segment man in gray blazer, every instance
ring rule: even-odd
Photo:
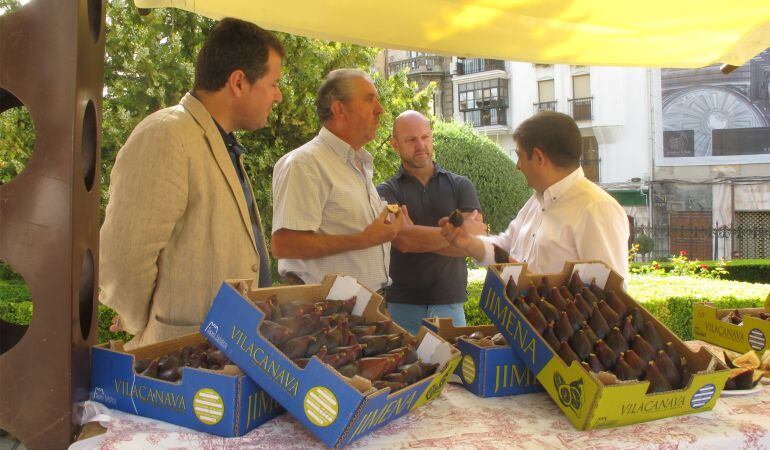
[[[231,133],[236,130],[254,130],[265,126],[273,104],[283,100],[278,86],[284,49],[275,36],[253,24],[233,19],[224,19],[211,31],[199,54],[196,65],[194,90],[183,97],[179,105],[158,111],[144,119],[134,130],[118,154],[111,176],[110,197],[101,231],[100,268],[100,302],[116,310],[120,319],[112,325],[136,335],[126,348],[131,349],[193,332],[198,329],[222,281],[228,278],[257,278],[260,286],[270,286],[269,258],[251,185],[242,164],[244,150]]]

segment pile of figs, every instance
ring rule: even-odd
[[[377,389],[390,388],[394,392],[433,374],[439,364],[427,364],[419,358],[408,335],[398,331],[390,319],[369,321],[352,313],[356,300],[356,296],[344,301],[328,300],[313,302],[292,301],[279,303],[273,295],[266,300],[254,302],[266,315],[259,328],[260,334],[272,343],[298,366],[303,369],[314,356],[344,376],[358,381],[362,378],[369,382],[353,384],[363,391],[373,387]]]
[[[224,354],[210,343],[204,342],[194,347],[186,346],[181,349],[159,357],[139,359],[134,366],[134,371],[141,375],[159,379],[166,381],[175,382],[181,379],[183,367],[198,368],[217,371],[222,370],[231,363]]]
[[[595,373],[605,385],[634,381],[649,380],[648,393],[668,391],[688,386],[691,375],[685,360],[671,341],[664,341],[659,334],[655,324],[646,319],[638,308],[627,304],[612,290],[604,291],[593,282],[589,285],[584,285],[576,271],[567,286],[549,286],[545,277],[538,287],[531,282],[524,296],[516,296],[516,286],[511,277],[506,286],[506,294],[548,344],[568,365],[577,360],[586,371]]]
[[[738,390],[753,389],[762,378],[770,378],[770,352],[765,352],[761,359],[755,351],[751,350],[743,355],[729,351],[724,351],[724,359],[730,370],[730,374],[724,388],[726,390]]]
[[[735,309],[721,319],[722,321],[736,325],[742,325],[743,321],[743,317],[748,314],[743,314],[737,309]],[[770,321],[770,314],[761,310],[755,317],[756,317],[762,320]]]
[[[500,332],[492,336],[488,336],[480,330],[471,333],[472,334],[459,336],[449,339],[449,341],[452,345],[456,345],[458,339],[462,338],[480,347],[510,346],[509,345]]]

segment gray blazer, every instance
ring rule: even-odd
[[[122,326],[136,337],[125,347],[130,349],[194,332],[202,321],[222,281],[228,278],[258,278],[260,262],[247,207],[239,180],[217,127],[203,104],[188,93],[178,105],[154,113],[143,120],[134,130],[117,156],[112,173],[105,221],[101,229],[100,268],[100,301],[120,314]]]

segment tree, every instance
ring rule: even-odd
[[[482,207],[485,221],[490,225],[491,232],[495,233],[505,230],[518,211],[532,194],[522,173],[516,169],[515,164],[497,145],[488,138],[477,133],[470,125],[453,122],[437,121],[433,126],[436,160],[444,168],[469,178],[476,188],[480,203]]]

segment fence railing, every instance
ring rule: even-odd
[[[584,98],[574,98],[568,100],[570,106],[570,110],[572,117],[576,120],[592,120],[592,101],[593,97],[586,97]]]
[[[686,251],[689,258],[710,259],[727,259],[770,258],[770,228],[759,226],[750,227],[745,226],[690,227],[650,226],[640,225],[632,228],[631,233],[632,242],[639,243],[642,247],[639,253],[645,259],[661,258],[674,255],[679,255],[681,251]]]
[[[542,102],[534,103],[534,111],[535,113],[543,111],[556,111],[557,101],[550,101],[546,102]]]
[[[391,74],[402,70],[407,69],[409,73],[426,72],[435,72],[442,73],[444,70],[443,66],[444,62],[444,56],[428,55],[400,60],[389,63],[389,70]]]
[[[493,70],[505,70],[505,62],[501,60],[491,59],[470,58],[468,59],[458,59],[456,69],[457,75],[464,75]]]

